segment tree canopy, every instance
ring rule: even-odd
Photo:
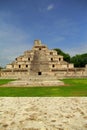
[[[0,66],[0,70],[4,68]]]
[[[74,66],[77,67],[85,67],[85,66],[87,63],[87,53],[84,54],[76,55],[71,58],[71,63],[74,63]]]
[[[63,52],[61,49],[57,48],[53,49],[57,51],[57,54],[62,55],[65,61],[70,62],[68,63],[73,63],[75,67],[85,67],[85,66],[87,63],[87,53],[81,54],[76,55],[72,57],[67,53]]]
[[[60,49],[58,48],[53,49],[57,51],[57,54],[62,55],[65,61],[70,62],[70,58],[71,58],[69,54],[64,52]]]

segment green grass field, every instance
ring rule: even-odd
[[[5,97],[77,97],[81,96],[79,97],[85,96],[86,98],[87,94],[87,79],[63,79],[64,83],[66,84],[65,86],[61,86],[55,87],[56,86],[50,87],[19,87],[21,88],[17,87],[19,88],[15,87],[0,87],[0,96]],[[12,80],[2,79],[4,80],[0,79],[0,85],[8,83],[9,81],[13,81]]]
[[[7,83],[11,81],[13,81],[13,79],[0,79],[0,85],[6,84]]]

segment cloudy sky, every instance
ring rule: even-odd
[[[39,39],[51,49],[54,48],[59,48],[68,53],[71,55],[74,55],[80,53],[87,53],[87,0],[0,0],[0,66],[4,65],[4,66],[8,63],[12,61],[18,56],[22,54],[25,50],[29,50],[33,46],[33,42],[35,39]]]

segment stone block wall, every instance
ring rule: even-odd
[[[57,78],[57,79],[66,78],[87,78],[87,72],[86,68],[76,68],[72,69],[65,69],[55,70],[48,72],[50,71],[46,72],[48,71],[40,71],[39,69],[39,73],[37,70],[37,73],[33,73],[32,71],[32,75],[28,69],[24,70],[26,69],[22,70],[24,69],[20,70],[15,69],[17,70],[11,70],[7,69],[9,70],[4,70],[0,72],[0,76],[3,78],[13,78],[11,79],[16,78],[16,79],[20,78],[18,79],[28,78],[34,76],[38,77],[45,76],[50,76],[48,77],[53,76]]]
[[[68,77],[83,77],[81,76],[86,77],[87,75],[87,64],[85,68],[80,68],[82,69],[78,68],[76,69],[73,64],[69,64],[69,63],[63,60],[63,56],[56,54],[58,53],[54,50],[51,50],[46,47],[48,46],[43,45],[40,40],[36,40],[34,41],[34,45],[32,49],[33,50],[28,50],[24,52],[24,54],[14,59],[16,60],[6,66],[6,69],[1,71],[1,77],[10,77],[14,78],[12,77],[19,78],[28,77],[33,75],[37,76],[41,76],[48,75],[48,76],[52,75],[57,77],[58,78],[65,77],[63,78]]]

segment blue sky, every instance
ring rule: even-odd
[[[26,50],[27,50],[31,49],[33,45],[33,41],[36,39],[39,39],[51,49],[55,48],[59,48],[68,53],[71,55],[73,55],[81,53],[87,53],[87,0],[0,0],[0,66],[4,65],[4,66],[8,63],[12,61],[18,56],[22,54]]]

